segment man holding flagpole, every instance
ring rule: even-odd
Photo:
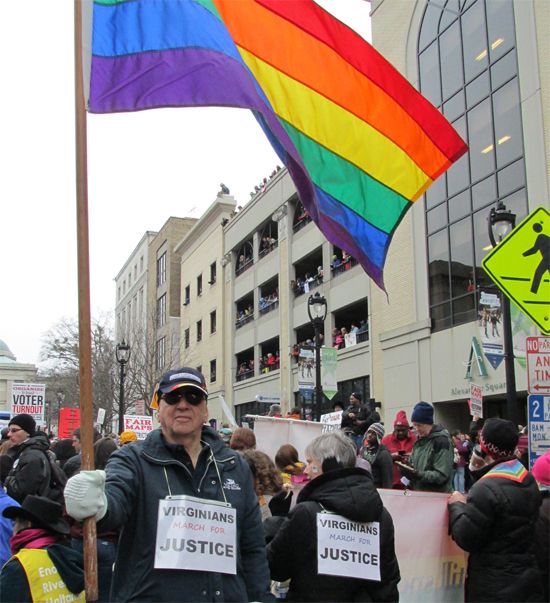
[[[250,470],[239,454],[226,447],[213,429],[206,425],[208,416],[206,383],[202,373],[192,368],[184,367],[166,372],[159,383],[158,400],[158,417],[161,427],[151,432],[145,440],[122,448],[111,456],[105,471],[84,471],[70,479],[65,490],[67,512],[77,520],[95,516],[100,531],[121,530],[111,594],[112,601],[271,601],[269,576],[259,505],[254,491]]]

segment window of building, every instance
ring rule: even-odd
[[[144,258],[142,255],[140,258],[140,273],[142,273],[144,269]]]
[[[215,382],[216,380],[216,359],[210,361],[210,382]]]
[[[138,280],[137,279],[137,265],[138,264],[134,265],[134,281]]]
[[[524,157],[523,131],[519,91],[513,7],[511,1],[469,0],[465,2],[427,2],[418,37],[418,62],[420,91],[440,109],[467,143],[470,150],[431,186],[425,196],[430,309],[433,331],[441,330],[476,320],[480,288],[490,285],[481,264],[490,244],[487,232],[487,218],[491,208],[500,199],[516,214],[518,223],[528,212]]]
[[[166,294],[163,294],[157,301],[157,327],[163,327],[166,323]]]
[[[140,317],[144,316],[143,315],[144,307],[144,290],[142,286],[139,291],[139,308],[138,312]]]
[[[300,201],[297,201],[293,219],[293,232],[296,233],[304,227],[310,222],[311,222],[311,218]]]
[[[163,369],[165,365],[165,342],[167,338],[163,337],[157,341],[156,348],[156,369],[159,370]]]
[[[126,292],[126,280],[124,280],[123,283],[123,296]]]
[[[202,339],[202,320],[200,320],[196,322],[196,332],[197,342],[200,342]]]
[[[201,296],[202,295],[203,285],[202,278],[202,274],[198,276],[197,277],[197,296]]]
[[[163,285],[166,281],[166,251],[157,259],[157,286]]]
[[[202,374],[202,365],[198,365],[196,368],[197,371]]]
[[[187,327],[184,331],[184,345],[185,349],[188,349],[190,346],[190,329],[188,328]]]
[[[210,277],[209,284],[212,285],[216,282],[217,274],[217,264],[218,263],[214,262],[210,264]]]
[[[128,287],[130,290],[132,282],[132,277],[131,270],[128,275]]]
[[[278,223],[270,219],[260,230],[259,235],[259,258],[261,258],[268,254],[277,248],[278,244]]]
[[[254,320],[254,296],[253,292],[249,292],[248,294],[236,301],[235,305],[236,309],[236,320],[235,324],[236,328],[240,328],[246,324]]]
[[[188,305],[190,302],[190,285],[186,285],[184,291],[184,306]]]
[[[254,348],[251,347],[235,355],[236,368],[235,381],[241,381],[249,378],[254,377],[255,371],[254,352]]]
[[[216,324],[217,319],[216,316],[216,310],[215,310],[210,313],[210,333],[212,334],[216,332],[217,325]]]
[[[259,299],[258,303],[259,313],[261,315],[271,312],[279,307],[279,290],[278,275],[260,286],[259,289]]]

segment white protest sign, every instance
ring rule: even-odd
[[[471,382],[470,387],[470,410],[472,416],[482,418],[483,416],[482,393],[482,387]]]
[[[205,500],[187,496],[176,496],[166,499],[160,500],[159,505],[154,568],[159,569],[181,569],[236,574],[236,510],[221,502]]]
[[[37,421],[44,422],[45,393],[46,384],[22,383],[12,383],[11,388],[11,411],[12,415],[23,414],[29,414]]]
[[[325,414],[320,416],[320,421],[323,426],[322,433],[326,433],[340,429],[341,424],[343,411],[334,412]]]
[[[103,425],[105,419],[106,411],[105,409],[99,407],[96,422],[96,424],[101,425]]]
[[[148,416],[138,415],[124,415],[124,430],[130,430],[135,432],[139,440],[143,440],[147,437],[148,433],[153,430],[153,424],[152,417]]]
[[[317,551],[318,573],[328,575],[343,576],[355,578],[359,576],[364,579],[380,581],[380,526],[379,522],[365,523],[356,522],[339,515],[328,513],[317,513]]]

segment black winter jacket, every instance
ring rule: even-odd
[[[470,553],[468,563],[465,591],[465,602],[493,602],[542,601],[541,578],[533,550],[535,538],[535,526],[538,518],[541,499],[536,482],[515,457],[500,460],[490,465],[481,472],[481,476],[468,493],[467,503],[455,502],[449,506],[450,530],[453,538],[462,549]]]
[[[167,445],[160,430],[153,430],[144,441],[124,446],[110,457],[106,467],[106,494],[108,501],[108,513],[98,524],[98,533],[120,529],[120,537],[112,584],[111,601],[117,601],[239,602],[271,600],[269,576],[260,511],[249,467],[239,454],[227,448],[211,428],[203,426],[202,437],[203,447],[194,470],[184,447]],[[169,495],[189,495],[223,502],[222,486],[227,499],[237,511],[237,575],[185,570],[154,569],[154,560],[159,500]]]
[[[400,579],[399,569],[394,547],[394,530],[391,516],[385,508],[368,472],[359,468],[331,470],[312,480],[301,491],[295,506],[268,547],[268,557],[272,579],[283,581],[291,578],[288,601],[346,602],[359,601],[365,602],[374,601],[380,602],[399,601],[397,585]],[[323,509],[334,512],[354,521],[365,522],[379,521],[381,533],[380,548],[381,582],[354,578],[317,574],[317,513]]]
[[[14,462],[4,484],[8,495],[21,504],[28,494],[48,496],[47,492],[50,481],[50,468],[47,453],[50,445],[46,435],[40,432],[11,450],[15,450]]]

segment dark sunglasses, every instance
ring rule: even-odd
[[[184,399],[193,406],[197,406],[205,399],[205,395],[201,392],[195,390],[189,389],[185,389],[181,390],[177,390],[166,394],[163,394],[161,398],[169,405],[174,405],[182,399]]]

